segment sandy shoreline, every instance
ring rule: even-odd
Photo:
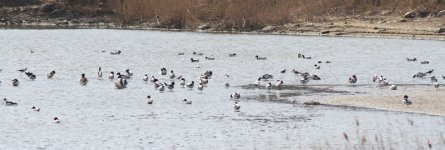
[[[381,110],[396,111],[406,112],[421,113],[435,115],[445,116],[445,89],[441,88],[435,89],[431,87],[426,89],[418,87],[419,88],[409,88],[401,89],[393,91],[389,94],[381,95],[359,95],[337,96],[332,96],[320,97],[313,100],[325,105],[344,106],[362,107],[367,108],[372,108]],[[408,95],[413,102],[412,106],[403,104],[402,99],[403,95]]]

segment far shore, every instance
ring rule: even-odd
[[[434,115],[445,116],[445,89],[442,87],[436,89],[432,87],[426,88],[415,87],[417,88],[405,88],[393,91],[389,94],[385,95],[364,95],[330,96],[320,97],[313,100],[325,105],[344,106],[360,107],[367,108],[372,108],[380,110],[396,111],[405,112],[420,113]],[[413,102],[411,105],[407,105],[402,102],[402,98],[404,95],[408,95],[410,100]]]

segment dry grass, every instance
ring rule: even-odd
[[[116,14],[120,19],[122,23],[157,22],[159,27],[168,28],[176,28],[195,27],[204,23],[212,23],[217,24],[224,29],[247,30],[254,30],[269,25],[281,25],[287,23],[301,21],[315,21],[332,16],[355,16],[361,14],[373,15],[382,10],[389,10],[396,14],[400,14],[406,11],[414,9],[419,10],[425,9],[434,12],[441,9],[445,9],[445,0],[179,0],[80,0],[69,0],[71,5],[79,12],[86,14],[95,15],[101,12],[106,12]]]

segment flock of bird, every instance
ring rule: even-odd
[[[185,78],[181,75],[177,76],[173,70],[168,71],[166,68],[161,68],[159,74],[162,76],[168,76],[168,81],[161,81],[153,75],[149,76],[147,73],[142,77],[142,81],[151,83],[155,89],[161,92],[165,91],[167,89],[171,91],[175,90],[175,81],[179,82],[179,87],[191,90],[195,88],[195,81],[191,80],[187,83]],[[113,81],[116,89],[123,89],[127,88],[130,79],[134,79],[133,74],[128,68],[123,75],[119,72],[109,71],[107,78]],[[292,72],[296,75],[301,76],[300,82],[303,86],[309,83],[310,80],[322,80],[318,75],[305,72],[300,72],[293,69]],[[202,92],[213,75],[213,71],[205,71],[199,78],[199,82],[196,86],[196,89]],[[374,75],[371,81],[379,83],[380,86],[389,86],[391,90],[397,90],[397,84],[390,84],[381,74],[380,76]],[[241,96],[239,92],[235,92],[230,95],[230,98],[235,100],[233,106],[234,112],[239,112],[241,107],[240,106],[239,100]],[[264,74],[257,79],[254,83],[254,86],[260,86],[261,82],[273,79],[273,75],[269,74]],[[31,80],[35,80],[37,76],[33,73],[28,71],[28,68],[16,70],[23,73]],[[425,78],[431,75],[434,70],[430,70],[425,72],[419,72],[412,77],[414,78]],[[85,74],[81,74],[79,81],[80,84],[84,86],[88,84],[88,80]],[[348,80],[351,85],[355,85],[358,81],[357,75],[351,75]],[[432,84],[435,88],[439,87],[438,79],[434,76],[430,76]],[[284,84],[284,80],[277,80],[275,86],[277,90],[281,90]],[[14,106],[18,105],[16,102],[10,101],[4,98],[4,104],[7,106]],[[57,72],[53,70],[46,74],[48,79],[52,79]],[[152,104],[155,102],[149,94],[146,99],[146,104]],[[298,53],[297,58],[302,59],[312,59],[312,56],[306,56]],[[264,85],[268,93],[272,88],[272,83],[269,82]],[[12,86],[19,86],[19,80],[14,78],[11,82]],[[100,66],[97,73],[97,78],[102,78],[103,74]],[[406,104],[411,104],[412,102],[408,100],[408,96],[404,95],[403,102]],[[215,60],[214,55],[203,57],[207,60]],[[192,100],[183,99],[183,104],[192,104]],[[255,55],[256,60],[265,60],[268,58]],[[316,69],[320,69],[320,65],[323,61],[319,61],[314,65]],[[110,52],[111,55],[120,55],[123,51],[116,51],[114,52]],[[407,61],[412,62],[418,61],[416,58],[406,58]],[[203,53],[192,52],[193,56],[203,56]],[[199,59],[191,58],[190,59],[192,63],[199,62]],[[39,112],[40,108],[33,106],[31,110]],[[58,124],[60,121],[56,116],[53,121]],[[235,53],[231,53],[227,56],[234,57],[238,55]],[[225,81],[224,86],[228,87],[230,86],[229,82]],[[421,64],[429,64],[429,61],[422,61]],[[287,70],[286,68],[279,73],[285,74]],[[331,61],[325,61],[323,63],[331,63]],[[186,55],[182,52],[177,55]],[[227,78],[231,75],[225,74]],[[445,80],[445,76],[441,77]],[[34,51],[30,52],[34,54]]]

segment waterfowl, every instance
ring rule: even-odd
[[[403,97],[403,103],[407,105],[411,105],[412,103],[409,99],[408,101],[408,97],[409,96],[405,95]]]
[[[58,117],[55,117],[53,120],[54,123],[60,123],[60,119],[59,121]]]
[[[54,70],[52,71],[47,74],[47,78],[50,79],[52,79],[54,76],[56,72]]]
[[[204,88],[202,83],[199,83],[198,87],[197,88],[201,93],[203,89]]]
[[[394,84],[393,84],[390,86],[390,90],[397,90],[397,86]]]
[[[115,86],[117,89],[121,89],[126,88],[128,83],[126,79],[122,78],[122,75],[118,76],[116,83],[115,81]]]
[[[239,99],[240,97],[240,93],[236,92],[235,92],[231,94],[230,97],[231,98],[235,99]]]
[[[314,67],[315,65],[315,69],[320,69],[320,65],[315,64]]]
[[[307,77],[312,80],[321,80],[321,79],[318,75],[312,74],[308,74]]]
[[[159,80],[157,79],[156,79],[153,75],[150,80],[151,83],[155,83]]]
[[[239,102],[236,101],[233,106],[235,112],[239,112],[240,110],[240,106]]]
[[[422,78],[426,76],[428,74],[421,72],[419,72],[412,77],[414,78],[418,77],[416,78]]]
[[[421,64],[429,64],[429,61],[422,61]]]
[[[149,78],[147,74],[145,74],[143,78],[143,81],[147,82]]]
[[[161,92],[163,92],[165,90],[165,86],[163,84],[159,84],[158,90]]]
[[[380,84],[380,86],[388,86],[389,84],[389,82],[385,79],[384,78]]]
[[[279,72],[283,74],[286,72],[286,69],[285,69],[281,71]]]
[[[97,74],[97,75],[100,79],[102,76],[101,67],[99,67]]]
[[[189,89],[192,89],[194,86],[194,81],[192,81],[186,85]]]
[[[119,50],[115,52],[110,52],[111,55],[120,55],[121,53],[121,51]]]
[[[153,98],[152,100],[150,95],[148,95],[146,100],[147,102],[147,104],[153,104]]]
[[[192,104],[192,101],[190,101],[186,99],[185,99],[182,101],[186,104]]]
[[[30,53],[34,53],[34,52],[31,48]]]
[[[211,71],[207,71],[204,73],[204,77],[209,78],[213,75],[213,72]]]
[[[179,55],[185,55],[185,52],[181,52],[179,53],[177,54]]]
[[[302,58],[302,54],[299,53],[297,57],[300,58]]]
[[[414,58],[406,58],[407,61],[416,61],[418,59]]]
[[[205,76],[204,76],[200,78],[200,82],[201,80],[200,84],[204,85],[208,84],[209,81],[207,77]]]
[[[36,79],[36,75],[30,72],[25,72],[25,73],[31,80],[35,80]]]
[[[210,60],[215,60],[214,56],[212,55],[209,57],[206,56],[205,59]]]
[[[131,78],[133,75],[132,71],[131,73],[129,69],[128,68],[125,72],[128,74],[126,76],[129,78]]]
[[[357,79],[356,75],[351,75],[353,76],[349,77],[349,83],[354,85],[357,81]]]
[[[236,53],[233,53],[229,54],[229,57],[235,57],[236,55]]]
[[[269,79],[273,79],[273,76],[269,74],[263,74],[265,75],[261,76],[261,80],[262,79],[267,81]]]
[[[18,86],[19,84],[19,83],[18,79],[13,79],[12,82],[13,87],[14,86]]]
[[[8,101],[5,97],[4,100],[5,106],[14,106],[18,105],[16,102]]]
[[[108,77],[108,78],[112,80],[113,78],[114,80],[114,73],[115,72],[111,71]]]
[[[204,53],[200,53],[194,52],[191,54],[196,55],[202,56],[203,54]]]
[[[279,88],[279,91],[282,87],[284,83],[282,80],[277,80],[276,86],[278,90]]]
[[[305,85],[311,80],[307,77],[302,77],[304,78],[300,79],[300,84],[301,82],[304,86]]]
[[[269,82],[265,87],[268,92],[269,92],[272,86],[273,85]]]
[[[160,74],[162,75],[166,75],[167,73],[167,69],[165,68],[161,68]]]
[[[305,57],[303,54],[303,59],[311,59],[312,57],[311,56]]]
[[[317,63],[321,64],[323,62],[321,61],[317,61]]]
[[[331,63],[331,61],[327,61],[324,63]]]
[[[23,68],[25,69],[20,69],[16,71],[23,72],[27,71],[27,68]]]
[[[375,82],[376,82],[378,78],[377,75],[373,75],[375,76],[372,76],[372,81]]]
[[[153,85],[155,89],[158,89],[162,84],[158,82],[154,82]]]
[[[175,82],[171,82],[170,84],[164,83],[165,87],[166,85],[167,87],[171,92],[174,88]]]
[[[377,81],[379,84],[383,82],[384,79],[382,75],[378,77],[377,80]]]
[[[225,86],[227,89],[230,85],[226,80],[225,82]]]
[[[260,77],[255,81],[254,85],[256,86],[259,86],[261,81],[261,77]]]
[[[130,77],[126,75],[123,75],[119,72],[115,74],[117,75],[117,76],[123,79],[130,79]]]
[[[191,58],[190,59],[192,63],[195,62],[199,62],[199,59],[195,59]]]
[[[85,85],[87,84],[88,80],[85,76],[85,74],[82,74],[80,80],[79,79],[80,83],[80,84]]]
[[[268,58],[266,57],[261,57],[257,55],[254,57],[258,60],[266,60]]]
[[[180,84],[183,88],[185,85],[185,79],[183,78],[181,78],[180,83]]]
[[[438,82],[438,80],[435,76],[431,76],[433,77],[429,77],[431,78],[431,82],[434,82],[432,83],[437,82]]]
[[[430,70],[424,73],[429,74],[430,74],[434,72],[434,69],[432,69]]]
[[[225,74],[226,77],[229,78],[230,78],[230,75],[229,74]]]
[[[169,78],[173,80],[175,78],[175,74],[174,74],[173,70],[171,70],[169,76]]]
[[[439,88],[439,86],[440,86],[438,82],[437,81],[433,83],[433,85],[435,88]]]
[[[34,111],[39,112],[40,110],[40,108],[33,106],[31,109]]]
[[[182,79],[182,75],[179,76],[175,78],[179,80]]]

